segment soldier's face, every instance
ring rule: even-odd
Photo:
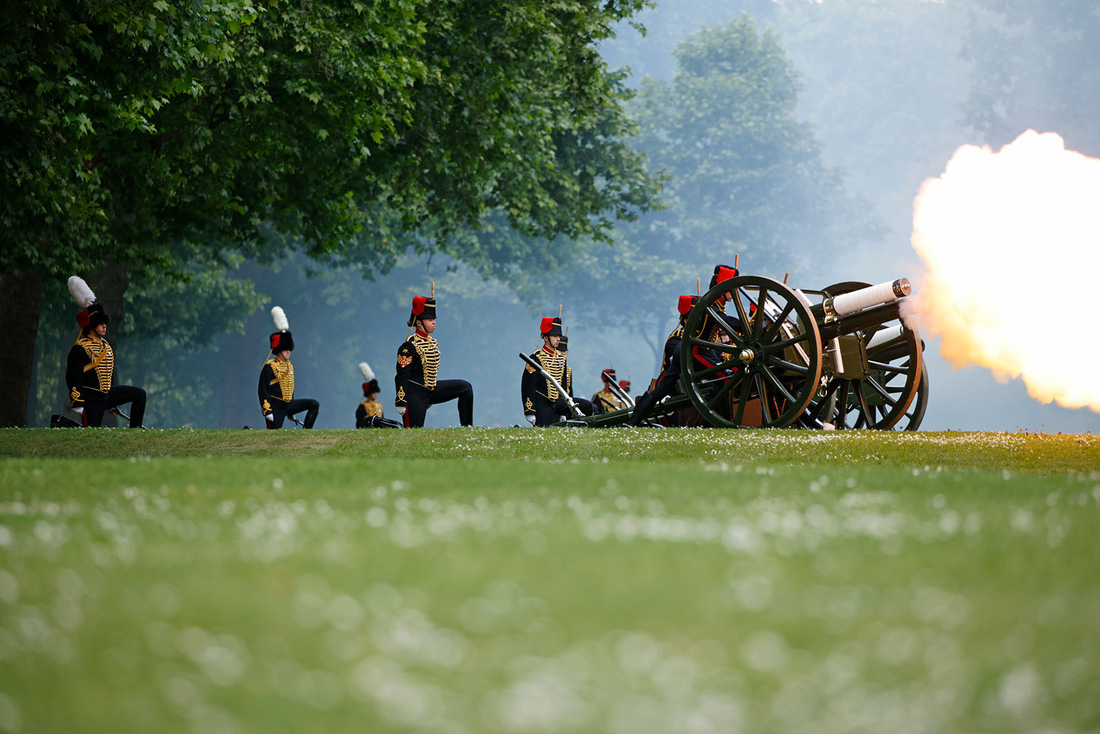
[[[104,337],[107,331],[107,323],[98,323],[94,328],[95,332],[100,338]]]
[[[430,335],[435,332],[436,326],[436,319],[426,319],[421,321],[421,326],[424,333]]]
[[[277,353],[278,358],[283,361],[289,361],[290,354],[291,354],[290,350],[283,350]]]
[[[549,344],[552,348],[557,349],[560,344],[561,336],[554,335],[547,338]]]

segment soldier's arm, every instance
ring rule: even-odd
[[[83,384],[83,367],[89,361],[84,348],[74,344],[67,357],[66,376],[66,383],[69,390],[70,403],[73,408],[82,408],[84,403],[82,392]]]
[[[535,369],[529,365],[525,365],[521,381],[521,394],[523,405],[524,415],[535,415],[534,401],[536,381],[538,373]]]
[[[266,417],[272,415],[272,407],[270,387],[273,380],[275,379],[274,372],[269,364],[265,363],[260,374],[258,386],[258,397],[262,413]]]
[[[420,360],[419,355],[414,347],[410,343],[406,342],[401,345],[398,351],[395,378],[395,407],[404,408],[407,403],[406,395],[410,380]]]

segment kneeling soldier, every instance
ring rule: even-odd
[[[553,382],[532,366],[526,365],[521,382],[521,393],[525,417],[534,426],[547,426],[571,415],[567,402]],[[571,374],[566,364],[567,352],[561,350],[562,330],[561,318],[542,318],[540,330],[543,341],[543,346],[530,356],[571,396]],[[574,400],[584,415],[592,415],[594,411],[592,403],[582,398]]]
[[[440,361],[438,343],[432,336],[436,327],[436,303],[434,297],[416,296],[413,300],[411,314],[407,324],[415,330],[398,349],[395,383],[396,390],[395,403],[398,413],[404,417],[404,427],[423,427],[427,410],[432,405],[457,399],[460,424],[465,427],[473,426],[473,406],[474,398],[471,384],[464,380],[437,380]]]
[[[79,414],[85,427],[101,427],[104,413],[126,403],[131,403],[129,422],[131,428],[141,427],[146,404],[146,392],[138,387],[114,384],[114,352],[105,338],[110,318],[101,305],[94,303],[96,297],[83,279],[73,275],[68,282],[70,292],[83,308],[76,316],[81,332],[67,356],[66,379],[72,409]]]
[[[601,413],[605,413],[621,409],[626,407],[622,400],[610,389],[609,384],[616,382],[616,375],[614,367],[601,371],[602,389],[592,396],[592,402],[597,412]]]
[[[380,387],[373,371],[366,362],[360,362],[359,367],[360,371],[366,381],[362,385],[364,400],[359,403],[356,412],[356,429],[373,427],[392,428],[401,428],[402,424],[384,418],[382,405],[377,399],[380,392]]]
[[[277,331],[270,335],[270,346],[271,358],[266,361],[261,371],[258,387],[258,398],[268,429],[281,429],[286,417],[306,411],[306,416],[302,426],[307,429],[312,428],[319,412],[319,402],[313,399],[294,399],[295,382],[293,365],[290,361],[290,353],[295,347],[285,314],[281,308],[277,306],[272,309],[272,316]]]

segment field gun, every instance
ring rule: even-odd
[[[717,427],[796,427],[833,429],[858,428],[917,430],[927,405],[928,379],[923,369],[923,343],[915,327],[902,319],[903,305],[912,288],[905,278],[875,285],[859,282],[843,282],[817,290],[799,290],[771,278],[755,275],[739,275],[721,282],[700,297],[686,318],[680,349],[680,392],[663,400],[653,417],[690,413],[694,422]],[[561,425],[610,426],[623,424],[631,420],[633,407],[565,422]]]
[[[912,290],[906,278],[875,285],[857,282],[840,283],[818,290],[800,290],[764,276],[738,276],[722,282],[702,296],[688,317],[681,349],[682,387],[709,425],[735,427],[896,428],[917,429],[926,403],[922,394],[917,415],[913,405],[922,389],[922,343],[915,328],[901,321],[902,305]],[[692,357],[702,348],[721,360],[707,367]],[[720,386],[714,383],[714,377],[724,371],[729,373]]]

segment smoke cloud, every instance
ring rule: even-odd
[[[928,268],[915,299],[922,331],[942,337],[941,354],[955,369],[974,364],[989,368],[1002,383],[1019,376],[1034,399],[1073,408],[1087,406],[1100,413],[1100,337],[1097,333],[1097,278],[1100,273],[1100,161],[1067,149],[1060,135],[1029,130],[999,151],[969,145],[958,148],[941,176],[924,182],[915,201],[912,245]]]

